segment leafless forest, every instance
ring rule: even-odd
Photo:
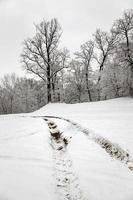
[[[84,102],[97,101],[126,96],[133,96],[133,10],[125,10],[118,20],[117,18],[113,23],[112,21],[112,26],[107,33],[99,28],[95,31],[91,38],[87,40],[83,45],[82,43],[80,47],[72,56],[67,48],[61,48],[60,41],[63,32],[62,28],[57,19],[51,19],[51,21],[42,20],[39,24],[35,24],[34,35],[32,38],[28,38],[23,41],[22,52],[20,56],[20,65],[27,73],[31,74],[31,78],[19,77],[14,74],[8,74],[1,78],[0,85],[0,114],[27,112],[33,111],[50,102],[64,102],[69,103]]]

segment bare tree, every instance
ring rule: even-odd
[[[13,109],[15,97],[15,92],[16,94],[15,87],[17,79],[16,75],[14,73],[10,75],[9,74],[5,75],[4,76],[1,80],[2,84],[1,83],[4,93],[5,95],[6,93],[5,97],[8,97],[9,112],[12,113],[13,113]]]
[[[0,114],[4,114],[2,113],[7,114],[8,112],[8,105],[7,100],[5,88],[4,90],[2,86],[0,86]]]
[[[91,71],[91,65],[90,65],[93,58],[94,43],[93,41],[89,41],[85,43],[86,44],[81,45],[80,50],[80,52],[76,52],[75,55],[76,55],[78,59],[80,59],[81,62],[84,66],[85,70],[86,86],[87,91],[89,99],[89,101],[92,101],[91,92],[90,93],[89,79],[89,75]]]
[[[70,57],[68,49],[64,48],[60,50],[53,55],[53,65],[51,71],[52,88],[53,96],[53,101],[56,101],[56,99],[60,99],[61,101],[60,92],[61,94],[60,88],[61,90],[60,86],[62,85],[62,91],[64,86],[63,87],[64,82],[64,78],[63,78],[65,70],[66,69],[69,67],[68,62],[69,57]],[[56,92],[58,89],[58,98],[56,98]]]
[[[95,58],[98,63],[99,67],[99,73],[97,85],[98,87],[97,86],[98,94],[98,100],[100,100],[100,86],[101,74],[104,68],[104,66],[110,54],[111,56],[113,52],[116,44],[117,42],[117,36],[114,32],[110,31],[112,32],[109,34],[106,32],[102,31],[99,29],[97,29],[97,30],[94,36],[95,36],[95,43],[96,47],[98,50],[98,55],[95,55]]]
[[[84,69],[82,63],[76,60],[72,60],[70,64],[70,73],[68,77],[68,81],[70,97],[69,103],[73,101],[73,100],[77,100],[77,98],[80,103],[82,101],[81,97],[82,99],[82,95],[84,92],[84,84],[85,80],[84,76],[85,78]]]
[[[117,20],[116,21],[113,26],[113,31],[118,35],[119,39],[119,60],[122,62],[124,62],[126,66],[128,65],[130,68],[131,78],[130,76],[131,81],[130,86],[130,95],[132,95],[133,97],[133,49],[132,51],[133,47],[133,10],[128,10],[123,13],[123,17]],[[128,64],[126,65],[126,62]]]
[[[47,21],[43,20],[40,24],[36,25],[35,24],[36,30],[35,36],[24,41],[24,46],[23,51],[21,55],[23,64],[24,64],[24,68],[31,73],[35,74],[37,76],[43,80],[47,85],[47,102],[51,102],[51,90],[52,78],[63,68],[57,68],[52,66],[57,66],[57,62],[55,65],[55,58],[58,54],[58,50],[57,50],[61,33],[62,33],[61,28],[57,20],[55,19],[50,20],[52,21]]]
[[[46,100],[46,85],[45,87],[43,81],[36,80],[23,77],[19,77],[13,73],[14,74],[7,74],[3,76],[0,80],[0,114],[16,113],[25,112],[30,112],[40,108],[41,107],[47,103]]]

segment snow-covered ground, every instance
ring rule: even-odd
[[[91,131],[105,137],[109,139],[113,142],[115,142],[121,145],[124,149],[128,149],[131,153],[133,156],[133,99],[131,98],[118,98],[118,99],[96,102],[89,103],[73,104],[50,104],[42,108],[34,113],[34,114],[41,115],[50,115],[59,116],[70,119],[74,121],[79,123],[82,126],[87,128]]]
[[[0,200],[39,200],[48,199],[55,200],[53,179],[52,174],[53,176],[52,163],[52,154],[51,149],[49,146],[49,137],[47,127],[43,120],[41,119],[20,118],[15,116],[11,116],[7,117],[0,117],[0,178]]]
[[[117,143],[122,149],[127,150],[130,156],[133,157],[133,99],[129,98],[121,98],[112,100],[98,102],[66,105],[68,104],[50,104],[31,114],[0,116],[0,196],[0,200],[42,200],[46,199],[53,200],[79,200],[133,200],[133,171],[130,171],[124,163],[110,156],[103,148],[69,123],[63,120],[53,118],[52,120],[57,124],[58,128],[62,131],[64,136],[70,138],[68,146],[65,151],[59,151],[52,148],[50,144],[50,135],[47,124],[42,118],[38,118],[38,116],[47,116],[47,115],[63,117],[71,120],[86,128],[92,133],[110,140],[113,143]],[[37,118],[33,118],[30,116],[37,116]]]

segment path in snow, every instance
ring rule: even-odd
[[[55,144],[53,144],[51,145],[53,150],[53,162],[54,170],[55,188],[56,192],[58,195],[60,200],[87,200],[84,196],[79,183],[78,178],[73,168],[73,164],[69,154],[68,154],[66,145],[64,145],[63,141],[64,140],[60,141],[60,144],[52,137],[49,139],[51,140],[50,142]],[[59,144],[62,148],[63,147],[60,151],[58,148],[59,148]],[[57,127],[55,124],[53,125]],[[48,122],[50,122],[49,120]]]
[[[130,170],[133,170],[133,159],[131,155],[129,155],[129,153],[123,149],[117,144],[113,143],[109,140],[103,137],[93,133],[87,129],[83,127],[77,123],[65,118],[54,116],[43,116],[47,118],[51,118],[55,119],[54,118],[66,121],[72,125],[77,129],[88,136],[89,138],[90,139],[94,141],[95,142],[100,145],[101,148],[105,149],[106,152],[113,158],[117,159],[121,161],[125,164],[127,165]]]

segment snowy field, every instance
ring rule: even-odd
[[[81,131],[76,128],[70,123],[60,119],[52,118],[51,120],[55,122],[61,132],[68,138],[69,142],[67,147],[63,152],[52,148],[49,130],[46,122],[41,116],[53,116],[62,117],[73,121],[77,123],[83,128],[87,129],[92,135],[95,134],[117,144],[123,149],[128,152],[131,158],[133,157],[133,99],[129,98],[120,98],[118,99],[91,103],[73,104],[50,104],[33,113],[28,114],[0,116],[0,196],[0,200],[78,200],[133,200],[133,171],[129,170],[126,164],[117,159],[111,157],[100,145],[96,143]],[[36,119],[32,117],[36,115]]]

